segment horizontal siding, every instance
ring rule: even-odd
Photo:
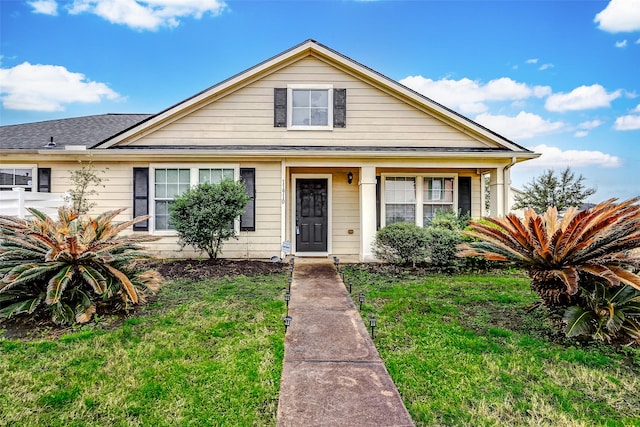
[[[131,143],[133,145],[267,145],[308,145],[341,146],[347,144],[354,146],[463,147],[483,147],[487,146],[439,120],[376,88],[317,59],[306,58],[229,94],[221,97]],[[306,84],[332,84],[336,88],[347,88],[347,126],[333,131],[295,131],[273,127],[273,89],[291,84]]]

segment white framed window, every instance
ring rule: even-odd
[[[185,165],[157,164],[150,166],[150,183],[152,203],[150,205],[151,229],[154,234],[164,234],[173,235],[175,232],[170,222],[169,213],[169,207],[175,198],[183,194],[190,188],[202,183],[218,183],[225,179],[239,180],[239,165]],[[239,227],[239,221],[235,222],[237,232]]]
[[[426,225],[438,210],[451,209],[455,211],[457,207],[456,198],[456,174],[445,174],[431,175],[419,174],[403,175],[389,174],[383,176],[382,207],[384,211],[382,218],[384,222],[381,226],[389,225],[396,222],[411,222],[421,226]]]
[[[422,225],[427,224],[435,215],[436,211],[449,209],[454,210],[454,177],[423,177],[423,214]]]
[[[329,130],[333,129],[333,85],[288,85],[287,90],[287,125],[288,129],[297,130]]]
[[[16,165],[15,167],[10,165],[6,166],[3,165],[0,169],[0,191],[10,191],[14,188],[23,188],[27,191],[30,192],[34,190],[37,181],[34,179],[37,169],[37,167],[29,165]]]

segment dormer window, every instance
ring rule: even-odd
[[[290,109],[288,116],[290,121],[287,124],[289,129],[322,130],[329,130],[333,128],[333,87],[329,85],[305,86],[293,85],[289,85],[287,89],[288,105]]]
[[[329,130],[346,127],[346,89],[334,89],[332,84],[292,84],[285,88],[274,88],[274,127],[285,127],[291,130]]]

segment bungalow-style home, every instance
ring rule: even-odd
[[[452,208],[480,218],[484,201],[483,174],[490,174],[491,215],[504,215],[507,211],[511,166],[538,155],[422,95],[311,39],[154,115],[110,114],[0,127],[1,191],[20,186],[31,192],[65,192],[70,188],[69,171],[90,161],[109,181],[99,190],[95,212],[126,207],[122,220],[148,214],[151,219],[135,226],[133,232],[162,236],[151,248],[160,256],[181,257],[175,232],[168,220],[168,207],[173,198],[197,183],[231,178],[244,181],[252,199],[236,226],[240,237],[224,244],[224,258],[263,258],[293,254],[297,256],[349,256],[364,260],[374,260],[372,245],[378,228],[402,220],[424,225],[438,208]]]

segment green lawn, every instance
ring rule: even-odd
[[[367,296],[363,311],[363,319],[373,312],[378,320],[375,339],[378,350],[398,388],[415,423],[426,426],[439,425],[505,426],[524,425],[566,426],[640,426],[640,348],[613,351],[603,346],[584,346],[569,341],[561,345],[550,342],[541,308],[528,313],[525,309],[537,300],[529,288],[529,280],[523,275],[492,275],[400,277],[373,275],[361,270],[347,268],[347,276],[354,279],[354,296],[364,290]]]
[[[31,426],[180,426],[223,425],[227,426],[274,425],[283,355],[283,327],[285,274],[269,276],[228,278],[195,282],[186,280],[167,282],[156,301],[122,323],[108,319],[66,332],[55,339],[48,335],[22,340],[0,338],[0,425]],[[362,316],[377,315],[376,344],[417,426],[472,425],[627,426],[640,425],[640,349],[613,350],[603,347],[552,343],[540,310],[524,311],[536,299],[529,289],[527,278],[519,274],[452,276],[425,276],[372,274],[354,267],[347,267],[347,278],[354,278],[353,294],[367,293]]]
[[[158,301],[147,306],[142,313],[111,329],[88,326],[66,333],[58,339],[38,339],[27,342],[0,338],[0,425],[34,426],[178,426],[227,425],[231,426],[274,425],[282,364],[284,330],[281,319],[285,309],[282,293],[286,283],[284,274],[271,276],[195,282],[185,280],[170,282],[160,292]]]

